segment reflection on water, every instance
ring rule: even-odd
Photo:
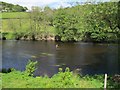
[[[3,54],[2,59],[3,57],[3,68],[8,68],[13,67],[19,70],[25,70],[25,66],[28,60],[31,59],[35,61],[36,59],[38,62],[37,69],[35,73],[35,75],[48,75],[50,76],[58,72],[58,68],[62,67],[64,70],[67,66],[68,67],[72,70],[74,70],[79,69],[81,74],[100,74],[107,73],[109,74],[120,73],[120,68],[119,64],[120,60],[118,58],[118,45],[116,44],[102,44],[84,43],[80,42],[76,43],[58,43],[54,42],[36,41],[35,42],[31,41],[3,41],[2,46],[3,44],[2,50],[3,48]],[[60,45],[56,48],[56,44]]]

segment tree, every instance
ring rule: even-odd
[[[56,12],[56,15],[54,19],[54,25],[56,29],[57,35],[60,36],[62,41],[78,41],[80,37],[80,33],[77,26],[78,20],[77,21],[77,16],[73,15],[75,14],[70,14],[65,11],[62,10],[64,9],[60,9],[58,12],[57,14]]]
[[[90,38],[94,41],[100,41],[98,42],[109,41],[113,41],[117,40],[117,35],[119,31],[118,29],[117,18],[117,10],[118,12],[117,3],[115,2],[108,2],[104,3],[94,4],[90,7],[92,7],[91,10],[91,12],[89,14],[87,22],[88,22],[88,26],[89,30],[86,31],[86,37],[87,35],[89,39]]]

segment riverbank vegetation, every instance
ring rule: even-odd
[[[6,73],[4,69],[4,73],[0,73],[1,76],[2,74],[2,88],[103,88],[104,86],[104,75],[96,75],[92,76],[88,75],[84,76],[74,73],[68,68],[66,68],[64,72],[61,67],[60,69],[59,67],[59,72],[51,77],[45,76],[39,76],[33,77],[33,73],[36,69],[35,64],[36,66],[37,62],[29,61],[27,65],[26,66],[26,70],[22,72],[18,71],[14,69],[9,69]],[[107,87],[108,88],[120,88],[120,76],[118,75],[117,75],[113,77],[112,76],[108,76]],[[1,83],[1,79],[0,81]]]
[[[32,7],[32,10],[29,12],[20,12],[22,13],[17,12],[13,13],[14,12],[8,13],[1,13],[2,15],[2,33],[4,38],[9,39],[13,39],[20,40],[18,39],[27,40],[52,40],[69,41],[82,41],[101,42],[117,42],[118,38],[119,40],[120,32],[120,27],[118,22],[120,21],[119,14],[119,8],[118,8],[120,3],[118,2],[106,2],[102,3],[103,2],[95,4],[95,3],[81,5],[79,4],[75,6],[66,8],[52,9],[48,7],[46,7],[43,9],[42,9],[39,7]]]
[[[56,74],[50,78],[46,76],[42,77],[43,76],[39,76],[35,77],[29,76],[23,72],[18,71],[14,71],[12,72],[5,74],[7,73],[2,73],[2,87],[5,88],[103,88],[103,84],[102,80],[96,79],[92,77],[87,76],[83,77],[81,77],[73,75],[73,73],[68,71],[62,72],[58,72],[60,73]]]

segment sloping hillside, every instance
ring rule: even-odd
[[[27,10],[27,7],[19,6],[21,5],[16,5],[4,2],[0,2],[0,5],[2,5],[2,7],[0,7],[0,11],[5,12],[23,12]]]

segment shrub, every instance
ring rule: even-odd
[[[26,66],[25,74],[26,72],[28,75],[29,76],[33,76],[33,72],[37,69],[35,65],[37,64],[37,61],[33,62],[32,60],[29,60]]]

